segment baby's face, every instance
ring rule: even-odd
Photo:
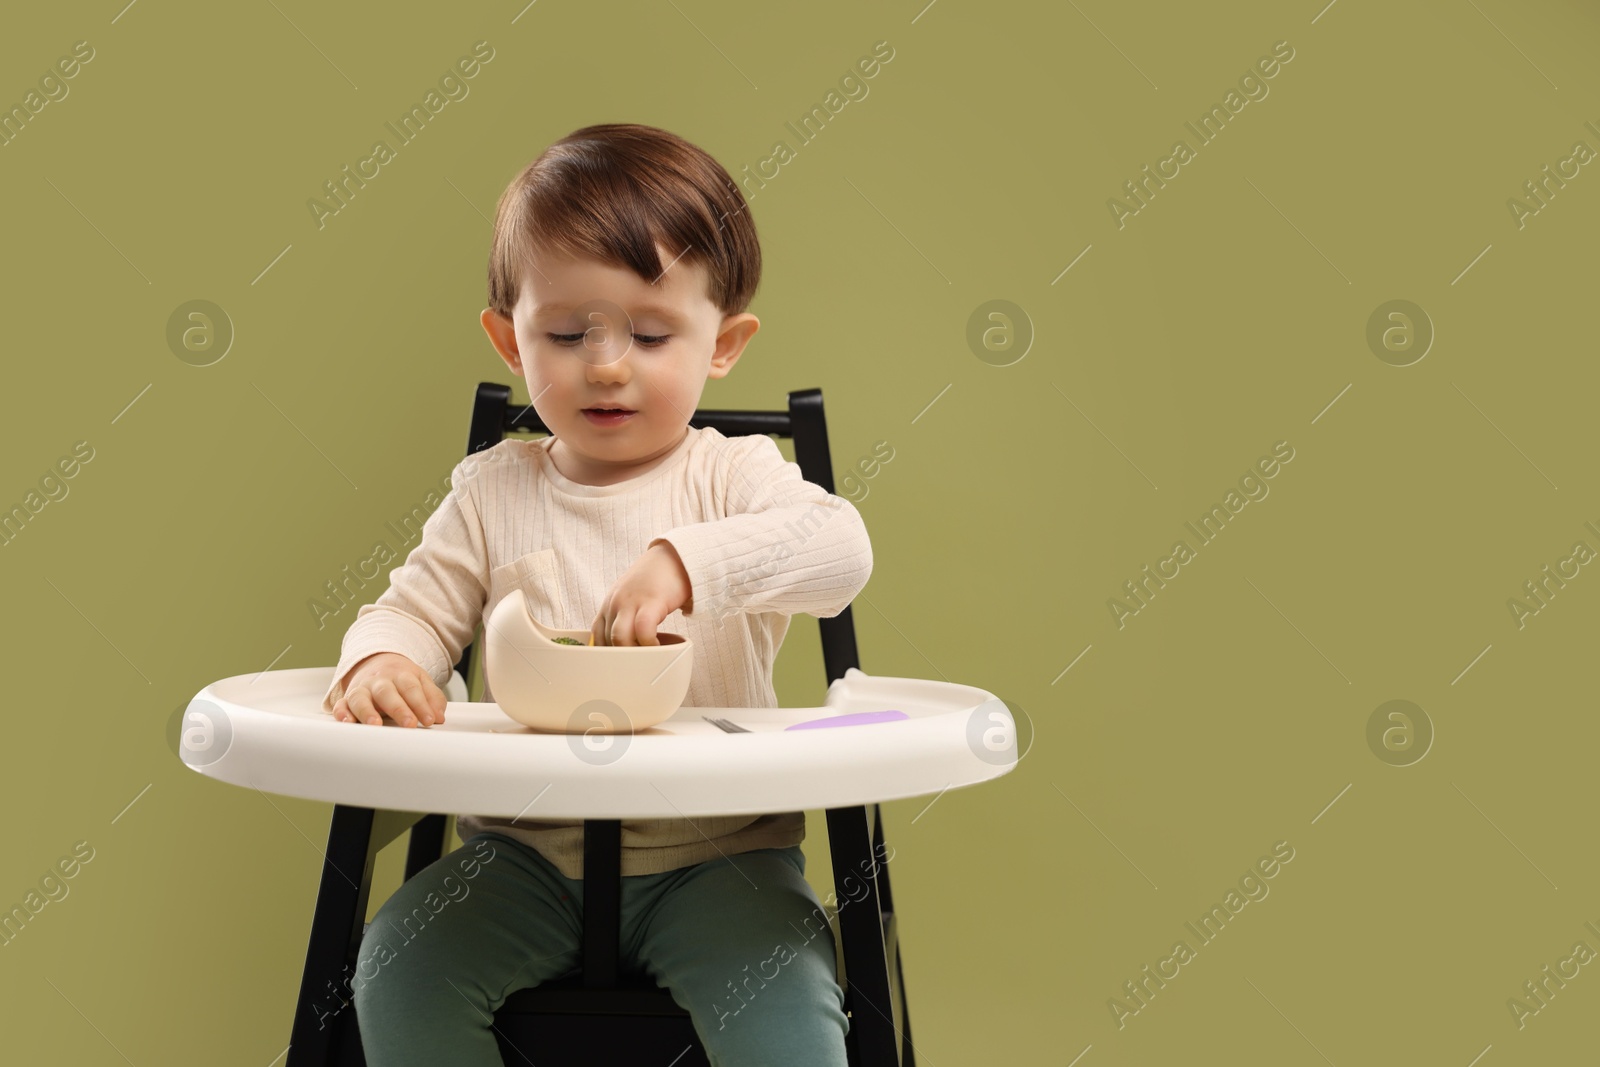
[[[753,314],[725,316],[708,296],[705,268],[674,258],[658,244],[662,264],[670,264],[654,286],[630,271],[586,259],[548,255],[539,257],[523,284],[511,324],[489,308],[482,313],[483,326],[508,366],[525,379],[534,409],[561,446],[557,466],[573,480],[599,485],[624,480],[677,447],[698,404],[707,379],[725,377],[760,324]],[[633,413],[617,418],[592,413],[596,407],[623,408]]]

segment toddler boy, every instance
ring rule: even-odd
[[[444,723],[444,685],[473,630],[511,589],[522,589],[536,618],[558,629],[590,628],[597,644],[653,645],[662,632],[686,635],[697,646],[685,706],[775,707],[771,669],[793,613],[834,617],[852,601],[872,572],[871,542],[855,506],[803,479],[768,435],[730,436],[689,426],[707,380],[728,375],[760,324],[746,309],[760,281],[760,247],[743,196],[726,171],[702,150],[663,130],[630,123],[582,128],[550,146],[511,183],[498,202],[482,325],[503,361],[524,380],[549,437],[506,440],[458,464],[448,493],[384,593],[352,620],[323,708],[341,722],[422,727]],[[844,1065],[844,1017],[831,937],[796,938],[823,913],[803,874],[804,813],[623,820],[623,965],[655,977],[691,1014],[714,1063]],[[456,820],[464,847],[421,872],[386,902],[361,946],[386,960],[355,992],[363,1044],[373,1067],[414,1063],[500,1064],[488,1018],[512,991],[569,973],[577,966],[583,878],[581,820],[461,815]],[[417,930],[424,897],[473,843],[482,867],[471,894]],[[751,984],[750,962],[770,958],[784,939],[792,947],[778,976]],[[410,933],[401,951],[378,937],[387,917]]]

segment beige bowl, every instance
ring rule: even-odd
[[[495,701],[510,718],[534,729],[548,732],[622,734],[648,729],[667,719],[681,706],[690,683],[694,647],[686,636],[661,632],[657,646],[587,646],[589,631],[543,629],[546,634],[576,638],[584,645],[556,644],[541,634],[541,626],[533,620],[523,591],[515,588],[497,603],[488,620],[485,635],[485,671]]]

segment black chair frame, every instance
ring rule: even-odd
[[[584,822],[585,897],[581,973],[512,994],[495,1014],[493,1024],[505,1063],[544,1067],[605,1062],[685,1067],[709,1064],[686,1011],[650,979],[619,974],[620,900],[620,819],[591,819]],[[350,988],[364,931],[375,860],[380,849],[410,831],[403,876],[408,880],[444,854],[450,814],[382,810],[339,804],[333,810],[286,1067],[366,1067]],[[838,944],[843,958],[840,978],[850,1023],[847,1045],[850,1067],[914,1067],[908,1011],[887,865],[873,859],[885,855],[882,819],[878,804],[826,810],[827,834],[836,884]],[[790,391],[787,411],[700,410],[690,420],[692,427],[712,427],[725,435],[766,434],[793,438],[795,459],[805,479],[833,493],[832,467],[821,389]],[[467,455],[499,444],[509,432],[549,433],[530,405],[516,411],[508,385],[485,382],[477,386]],[[859,664],[851,607],[834,617],[818,619],[828,684]],[[455,668],[470,683],[481,643],[481,626]],[[628,1026],[602,1026],[608,1018],[628,1017]]]

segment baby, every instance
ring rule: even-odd
[[[341,723],[427,727],[445,722],[444,685],[475,627],[511,589],[522,589],[536,618],[556,628],[591,629],[595,644],[654,645],[660,633],[685,634],[696,646],[686,707],[777,707],[770,672],[793,613],[835,617],[865,585],[873,566],[870,540],[855,506],[805,480],[768,435],[732,436],[689,426],[707,380],[727,376],[760,325],[746,310],[760,281],[760,245],[743,196],[726,171],[702,149],[653,126],[614,124],[582,128],[551,145],[511,183],[499,200],[489,266],[489,304],[480,321],[502,360],[524,380],[548,437],[508,439],[458,464],[449,491],[386,591],[352,620],[323,708]],[[804,876],[804,812],[622,821],[622,968],[651,977],[689,1011],[712,1064],[845,1067],[847,1029],[831,931]],[[364,937],[353,993],[367,1061],[375,1067],[502,1064],[490,1018],[512,992],[577,971],[583,907],[582,822],[458,814],[462,846],[407,881],[382,907]],[[762,978],[751,966],[781,956],[782,968]]]

